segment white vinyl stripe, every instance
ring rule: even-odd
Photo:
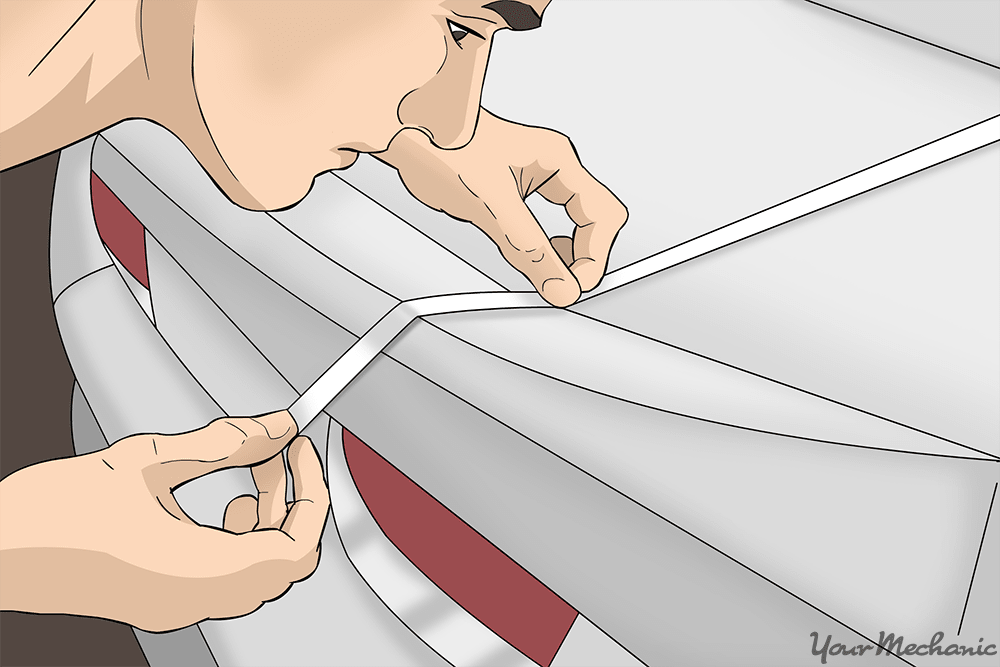
[[[783,224],[956,157],[1000,140],[1000,115],[987,120],[866,169],[701,236],[609,273],[597,288],[584,297],[590,298]]]
[[[399,303],[384,316],[353,345],[288,408],[301,430],[310,422],[383,350],[414,320],[423,316],[459,312],[516,308],[541,308],[547,305],[536,292],[491,292],[485,293],[442,295],[416,299]]]
[[[824,186],[608,274],[597,289],[583,296],[585,300],[775,227],[1000,140],[1000,116],[997,116]],[[490,292],[431,296],[400,302],[372,327],[288,408],[300,429],[309,424],[351,381],[415,319],[425,316],[450,313],[520,308],[538,308],[548,306],[536,292]]]

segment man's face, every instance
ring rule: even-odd
[[[308,192],[315,174],[351,165],[359,152],[382,152],[399,131],[409,127],[426,133],[440,148],[458,148],[473,136],[493,33],[501,28],[528,29],[536,26],[549,0],[331,0],[283,0],[267,1],[203,0],[197,4],[194,26],[193,76],[198,103],[208,129],[229,170],[256,201],[236,201],[247,208],[277,209],[294,204]]]

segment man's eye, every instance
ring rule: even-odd
[[[461,41],[470,34],[471,31],[463,26],[457,24],[450,20],[447,20],[448,27],[455,42],[461,47]]]

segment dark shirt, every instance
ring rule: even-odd
[[[55,323],[49,277],[48,244],[52,196],[59,153],[53,153],[0,173],[0,479],[34,463],[73,456],[70,404],[74,380]],[[0,612],[0,666],[24,665],[148,665],[130,626],[102,619],[65,615],[42,615]]]

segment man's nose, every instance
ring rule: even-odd
[[[434,144],[440,148],[448,149],[462,147],[470,141],[475,129],[480,103],[485,67],[484,62],[482,67],[473,67],[463,71],[447,71],[447,67],[420,88],[411,92],[402,99],[398,109],[399,119],[405,127],[422,130],[429,134]]]

